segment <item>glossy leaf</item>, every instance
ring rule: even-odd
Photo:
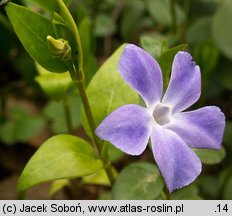
[[[213,35],[216,43],[221,52],[226,56],[231,59],[232,59],[232,48],[231,50],[232,44],[232,27],[231,23],[232,17],[232,1],[230,0],[225,0],[223,1],[222,1],[220,6],[214,16],[213,21]]]
[[[26,0],[28,1],[32,1],[34,2],[43,8],[43,9],[53,12],[55,11],[57,5],[56,2],[58,0]],[[69,5],[71,1],[72,0],[63,0],[66,5]]]
[[[117,108],[123,105],[128,104],[139,104],[139,98],[136,92],[125,83],[117,69],[119,58],[123,50],[124,46],[123,44],[101,67],[94,76],[87,88],[87,93],[89,100],[91,109],[93,113],[95,119],[96,125],[99,125],[102,120],[111,112]],[[82,110],[82,122],[85,130],[89,136],[91,136],[89,127],[85,116],[83,108]]]
[[[39,5],[43,8],[50,11],[54,11],[56,7],[56,0],[48,0],[50,1],[42,0],[31,0],[33,1]]]
[[[47,181],[60,179],[81,177],[92,174],[96,172],[102,168],[102,162],[98,159],[95,158],[94,153],[92,146],[82,139],[71,135],[57,135],[45,141],[42,145],[32,157],[24,169],[20,177],[18,184],[18,190],[21,191],[25,190],[33,186]]]
[[[68,70],[62,61],[56,58],[51,55],[47,45],[47,35],[55,36],[51,22],[46,18],[41,15],[34,12],[25,7],[21,6],[11,3],[9,3],[5,8],[8,16],[13,27],[18,37],[25,48],[32,58],[36,61],[42,66],[48,70],[54,72],[63,72]]]
[[[144,49],[149,53],[156,59],[158,59],[168,48],[167,40],[166,40],[163,38],[154,38],[146,36],[143,36],[141,39],[141,44],[143,48]]]
[[[52,184],[49,190],[49,197],[51,197],[51,198],[55,196],[58,192],[64,188],[69,186],[70,184],[69,180],[67,179],[63,179],[59,180],[55,180]]]
[[[72,86],[73,82],[71,79],[69,72],[61,73],[53,73],[43,68],[39,65],[37,63],[37,69],[40,75],[39,75],[35,78],[38,83],[45,93],[50,97],[55,100],[61,100],[70,88]]]
[[[166,88],[168,84],[171,71],[172,67],[172,65],[174,57],[178,51],[182,51],[187,49],[188,46],[186,44],[182,44],[172,48],[163,53],[158,60],[159,63],[163,74],[164,87]]]
[[[111,184],[106,173],[104,169],[102,169],[97,172],[93,174],[82,178],[82,182],[86,184],[91,184],[100,185],[111,186]],[[116,176],[117,174],[116,170],[112,170],[114,171],[114,175]]]
[[[182,188],[172,193],[170,198],[173,200],[199,200],[203,199],[198,195],[198,188],[194,185],[189,185],[189,186]]]
[[[211,72],[214,70],[217,65],[219,57],[219,53],[218,49],[213,42],[214,41],[206,41],[196,45],[194,51],[194,59],[199,66],[200,66],[202,74],[202,76],[206,76]]]
[[[146,162],[136,162],[138,163],[131,164],[123,169],[119,174],[113,187],[112,192],[113,199],[137,200],[154,199],[158,197],[163,189],[164,185],[162,178],[160,175],[158,168],[154,165],[150,163]]]
[[[195,152],[198,156],[201,159],[202,163],[210,165],[211,164],[217,164],[221,162],[224,158],[226,154],[225,149],[223,148],[220,149],[222,150],[215,150],[203,149],[199,149],[195,150]]]
[[[84,67],[86,83],[90,83],[89,82],[96,71],[97,69],[97,64],[96,59],[93,53],[93,47],[94,43],[93,42],[94,40],[92,30],[92,24],[89,18],[88,17],[84,17],[80,22],[78,26],[82,43],[83,55]]]

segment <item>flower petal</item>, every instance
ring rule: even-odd
[[[200,109],[188,112],[184,112],[180,113],[174,115],[172,121],[167,126],[167,128],[173,131],[179,135],[186,143],[194,148],[205,148],[220,149],[222,140],[225,126],[225,117],[218,107],[214,106],[207,106],[209,107],[204,107]]]
[[[173,63],[172,67],[172,71],[170,80],[169,85],[163,99],[162,103],[173,108],[173,113],[175,113],[184,110],[196,102],[199,98],[201,91],[201,81],[200,68],[195,63],[192,59],[191,55],[186,52],[178,52],[175,57]]]
[[[163,83],[161,70],[159,65],[156,61],[152,56],[142,49],[134,45],[130,44],[125,47],[120,59],[118,68],[122,76],[127,83],[141,95],[146,103],[147,107],[148,107],[154,103],[160,101],[162,94]]]
[[[196,155],[184,142],[178,135],[171,131],[166,129],[160,128],[155,128],[152,133],[151,138],[154,157],[156,161],[168,188],[170,192],[183,187],[189,184],[194,181],[201,171],[201,161]]]
[[[106,117],[96,130],[96,134],[101,138],[110,142],[115,146],[120,149],[124,152],[131,155],[138,155],[142,153],[145,149],[147,145],[151,132],[151,127],[149,123],[151,119],[151,115],[147,109],[137,105],[126,105],[119,108]]]

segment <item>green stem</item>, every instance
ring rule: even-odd
[[[80,35],[77,27],[75,21],[74,21],[72,16],[68,9],[64,3],[63,0],[57,0],[57,2],[61,10],[61,12],[68,28],[73,34],[75,39],[76,44],[78,53],[78,60],[77,58],[78,64],[77,77],[76,77],[78,81],[81,81],[85,79],[83,67],[83,54],[81,42]]]
[[[104,164],[104,168],[109,179],[111,183],[112,186],[115,180],[115,177],[113,172],[113,168],[107,154],[103,156],[101,154],[103,147],[103,145],[100,139],[96,136],[95,131],[96,127],[95,123],[91,110],[86,92],[84,84],[84,82],[76,82],[82,102],[85,112],[90,128],[92,136],[93,136],[94,143],[97,149],[98,154],[103,162]]]
[[[70,107],[69,105],[67,96],[65,95],[63,99],[63,104],[65,115],[66,122],[68,131],[70,134],[74,131],[73,130],[71,118],[71,112]]]
[[[175,34],[177,31],[177,25],[176,12],[175,8],[176,2],[176,0],[171,0],[171,8],[172,22],[172,29]]]
[[[90,106],[86,92],[84,81],[85,79],[83,65],[83,54],[81,42],[79,32],[74,20],[71,14],[62,0],[57,0],[59,6],[62,14],[67,26],[72,33],[73,33],[76,43],[78,51],[78,69],[77,71],[74,65],[73,66],[72,60],[66,62],[68,69],[73,80],[76,84],[78,88],[82,103],[84,108],[88,123],[90,127],[91,132],[93,139],[95,145],[99,156],[104,164],[104,168],[109,179],[111,183],[111,185],[114,183],[115,179],[113,172],[113,169],[109,159],[108,160],[108,156],[101,156],[101,153],[103,145],[100,139],[96,136],[95,131],[96,127],[92,112]]]

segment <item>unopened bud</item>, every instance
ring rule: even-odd
[[[71,59],[71,48],[68,42],[68,41],[65,40],[60,38],[59,39],[55,39],[51,36],[47,36],[48,47],[51,53],[54,58],[59,58],[63,61],[67,61]]]

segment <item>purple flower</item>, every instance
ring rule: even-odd
[[[185,52],[178,52],[174,58],[169,86],[162,98],[163,83],[161,70],[159,64],[146,52],[135,45],[129,44],[124,49],[119,62],[119,71],[126,82],[136,91],[141,95],[145,102],[147,107],[131,104],[123,106],[115,110],[103,120],[96,130],[96,134],[101,138],[110,142],[115,146],[124,152],[131,155],[140,155],[145,149],[150,137],[154,157],[169,190],[171,192],[187,185],[194,181],[201,171],[201,162],[191,148],[197,148],[220,149],[225,125],[225,117],[218,107],[214,106],[208,106],[192,111],[181,112],[193,104],[199,99],[201,91],[201,79],[200,68],[195,63],[189,53]]]

